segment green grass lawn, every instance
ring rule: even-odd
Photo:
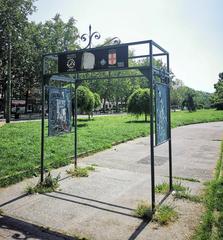
[[[204,202],[205,210],[201,219],[201,221],[193,238],[191,239],[196,240],[222,240],[223,238],[223,141],[222,141],[220,158],[217,164],[214,178],[207,184],[205,193],[204,198]]]
[[[19,181],[25,178],[37,174],[39,170],[40,156],[40,124],[39,120],[34,122],[28,122],[7,124],[0,128],[0,186],[5,186]],[[84,119],[78,121],[78,155],[93,153],[110,147],[115,144],[142,136],[147,136],[149,133],[149,123],[143,122],[143,117],[136,120],[134,116],[121,115],[121,116],[98,117],[91,121],[88,121]],[[46,125],[45,134],[45,165],[47,169],[55,168],[69,164],[72,160],[74,149],[73,145],[74,139],[73,130],[70,134],[66,134],[54,137],[47,137],[47,127]],[[207,110],[203,110],[192,113],[186,112],[176,112],[172,113],[172,127],[175,127],[195,123],[215,121],[223,121],[223,111]]]

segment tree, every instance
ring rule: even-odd
[[[94,109],[96,109],[101,106],[101,102],[100,95],[99,94],[95,92],[94,94],[94,98],[95,102],[94,105]]]
[[[87,113],[90,120],[90,117],[94,108],[95,104],[94,94],[90,91],[90,89],[84,86],[79,86],[77,90],[77,106],[80,110],[81,113]]]
[[[147,117],[150,113],[150,92],[148,88],[142,89],[143,88],[139,88],[132,93],[128,99],[128,112],[131,113],[138,115],[136,116],[144,114],[145,116],[145,121],[147,121]]]
[[[196,111],[196,105],[194,101],[194,96],[193,92],[188,92],[186,98],[184,100],[182,105],[187,107],[188,111],[191,112]]]
[[[1,0],[0,1],[0,29],[4,22],[4,17],[12,11],[13,18],[12,39],[11,43],[12,49],[12,98],[17,99],[25,99],[26,103],[26,109],[27,111],[28,101],[31,96],[40,97],[41,67],[41,62],[42,54],[53,52],[61,52],[65,50],[74,50],[79,48],[77,43],[78,35],[78,31],[76,27],[76,21],[71,17],[67,22],[63,22],[58,13],[53,19],[46,22],[37,24],[33,22],[29,22],[25,17],[25,14],[32,13],[34,6],[32,9],[31,0],[13,1],[16,7],[15,11],[13,10],[12,1]],[[5,33],[0,36],[0,57],[3,61],[2,67],[0,69],[0,93],[5,99],[7,76],[7,41],[5,41],[4,35],[8,35]],[[27,11],[25,9],[20,9],[16,4],[19,3],[26,3]],[[20,10],[25,13],[19,15]],[[17,25],[18,21],[23,22]],[[13,14],[17,14],[14,18]],[[23,19],[23,21],[19,19]]]
[[[223,73],[219,73],[219,79],[217,83],[215,85],[214,83],[215,92],[213,98],[213,104],[215,108],[216,106],[217,110],[223,110]]]
[[[23,43],[21,37],[28,23],[27,17],[36,9],[33,4],[35,0],[0,0],[0,33],[1,31],[0,40],[0,57],[2,60],[2,69],[0,78],[2,85],[2,89],[4,97],[4,101],[7,112],[5,110],[6,120],[8,122],[10,122],[11,112],[11,78],[14,73],[11,69],[12,59],[14,59],[15,51],[15,45],[19,42]],[[16,57],[19,58],[19,56]]]

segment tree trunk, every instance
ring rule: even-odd
[[[118,102],[118,98],[115,99],[116,109],[116,113],[118,113],[119,109]]]
[[[27,114],[28,106],[28,100],[29,90],[26,90],[25,99],[25,114]]]
[[[103,111],[105,114],[106,108],[105,110],[106,106],[106,98],[104,98],[103,101]]]
[[[6,104],[6,123],[10,123],[11,117],[11,36],[9,32],[8,39],[8,70],[7,75],[8,73],[7,80],[7,87]]]
[[[147,122],[147,114],[145,112],[145,122]]]

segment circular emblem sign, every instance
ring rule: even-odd
[[[72,58],[68,60],[67,63],[67,67],[71,69],[75,67],[75,62],[73,58]]]

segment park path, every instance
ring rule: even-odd
[[[15,234],[21,238],[26,237],[30,239],[66,239],[66,235],[76,235],[98,240],[123,240],[127,239],[158,240],[184,240],[189,238],[199,220],[202,209],[202,205],[180,200],[174,200],[170,195],[164,202],[174,205],[179,213],[178,221],[167,226],[160,227],[154,223],[146,223],[133,216],[132,212],[136,207],[138,202],[142,200],[150,200],[150,174],[149,151],[149,137],[144,137],[115,146],[110,149],[79,160],[81,166],[96,164],[96,171],[91,173],[88,178],[72,179],[66,175],[66,170],[69,166],[54,170],[53,174],[61,173],[60,189],[56,192],[29,196],[24,196],[24,190],[27,185],[35,183],[38,179],[30,179],[4,189],[0,189],[0,207],[6,215],[0,218],[0,239],[12,239]],[[220,151],[220,145],[223,134],[223,122],[191,125],[177,128],[172,130],[173,153],[173,175],[178,177],[195,178],[201,182],[182,181],[183,185],[190,187],[193,194],[199,194],[203,187],[203,182],[211,179]],[[155,162],[156,184],[168,180],[168,152],[167,143],[155,148]],[[37,226],[49,227],[49,231],[42,231]],[[156,200],[158,204],[164,196],[158,194]],[[63,233],[63,236],[56,233]]]

